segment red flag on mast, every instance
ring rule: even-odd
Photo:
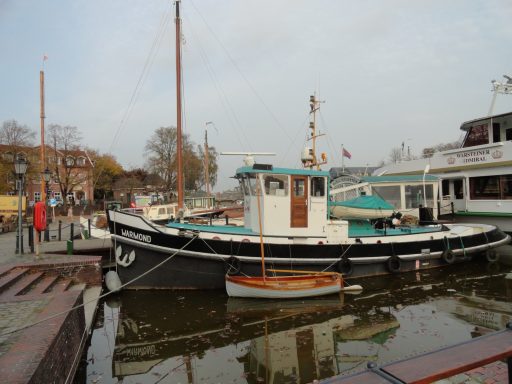
[[[342,148],[342,156],[344,157],[348,157],[346,158],[351,159],[351,155],[350,152],[349,152],[344,148]]]

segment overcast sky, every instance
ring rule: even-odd
[[[271,162],[278,166],[300,166],[300,153],[306,142],[310,94],[324,100],[318,120],[318,130],[326,135],[317,140],[317,148],[329,156],[329,166],[341,166],[341,144],[353,155],[344,165],[352,166],[376,165],[389,157],[390,150],[403,142],[417,155],[423,147],[458,140],[460,123],[487,115],[491,100],[491,80],[503,80],[502,74],[512,74],[512,2],[508,0],[393,0],[317,0],[313,1],[291,0],[182,0],[185,130],[197,144],[202,144],[207,121],[214,122],[208,128],[209,144],[219,151],[260,151],[277,153],[273,158],[257,158],[261,162]],[[113,154],[125,168],[144,166],[144,145],[156,127],[176,125],[173,2],[168,0],[0,0],[0,123],[10,118],[39,131],[39,73],[44,53],[49,57],[44,63],[46,83],[46,124],[74,125],[82,132],[84,145]],[[233,186],[232,175],[243,159],[223,156],[219,161],[218,190]],[[498,96],[495,113],[512,111],[512,96]]]

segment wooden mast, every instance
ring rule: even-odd
[[[45,201],[46,199],[45,182],[43,177],[46,166],[45,157],[45,140],[44,138],[45,134],[44,130],[45,108],[44,85],[44,72],[42,69],[40,72],[40,137],[40,169],[41,191],[41,201]]]
[[[208,124],[211,122],[207,122],[206,124],[205,133],[205,142],[204,146],[205,156],[205,178],[206,190],[207,204],[207,208],[210,208],[209,203],[210,192],[209,173],[209,151],[208,147],[207,130]]]
[[[320,163],[317,159],[316,152],[316,138],[324,135],[322,134],[316,135],[316,113],[320,108],[320,103],[323,103],[323,101],[317,100],[315,95],[310,95],[310,122],[309,127],[311,130],[311,134],[310,139],[312,142],[312,160],[310,164],[309,163],[309,168],[312,169],[316,167],[317,170],[320,170],[320,165],[327,164],[327,159],[324,153],[322,153],[321,159]]]
[[[176,100],[177,104],[177,144],[176,142],[177,150],[177,184],[178,204],[178,208],[181,209],[184,207],[184,189],[183,185],[182,142],[182,130],[181,87],[182,83],[181,78],[181,21],[179,11],[180,0],[176,0],[176,15],[175,19],[176,37],[176,88],[177,96]]]
[[[260,245],[260,252],[261,260],[262,276],[264,283],[266,279],[265,261],[265,257],[263,237],[262,230],[263,229],[262,225],[261,210],[260,195],[262,192],[260,186],[260,180],[259,175],[257,175],[256,182],[256,191],[257,199],[258,217],[259,231]]]

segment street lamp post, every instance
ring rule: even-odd
[[[423,184],[424,202],[424,207],[427,207],[426,187],[425,178],[426,180],[426,174],[429,173],[430,169],[430,164],[427,164],[425,167],[423,175]]]
[[[49,184],[51,177],[51,172],[47,167],[43,172],[43,177],[45,184],[45,205],[48,213],[49,200]],[[46,216],[46,227],[44,235],[44,241],[49,241],[48,217],[48,214]]]
[[[22,217],[22,197],[24,180],[24,176],[28,167],[28,163],[22,155],[18,154],[14,162],[15,172],[17,176],[17,187],[19,196],[18,203],[18,231],[16,249],[16,253],[23,254],[23,240]]]

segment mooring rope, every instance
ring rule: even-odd
[[[42,323],[52,319],[66,314],[74,310],[99,300],[112,294],[118,291],[110,291],[101,295],[96,298],[73,307],[64,311],[59,312],[32,323],[23,326],[6,332],[0,333],[0,338],[20,331]],[[154,270],[162,265],[171,259],[177,254],[184,249],[194,241],[198,236],[194,237],[181,248],[177,250],[168,257],[158,264],[151,268],[147,271],[124,284],[121,285],[118,290],[119,290],[143,277]]]

